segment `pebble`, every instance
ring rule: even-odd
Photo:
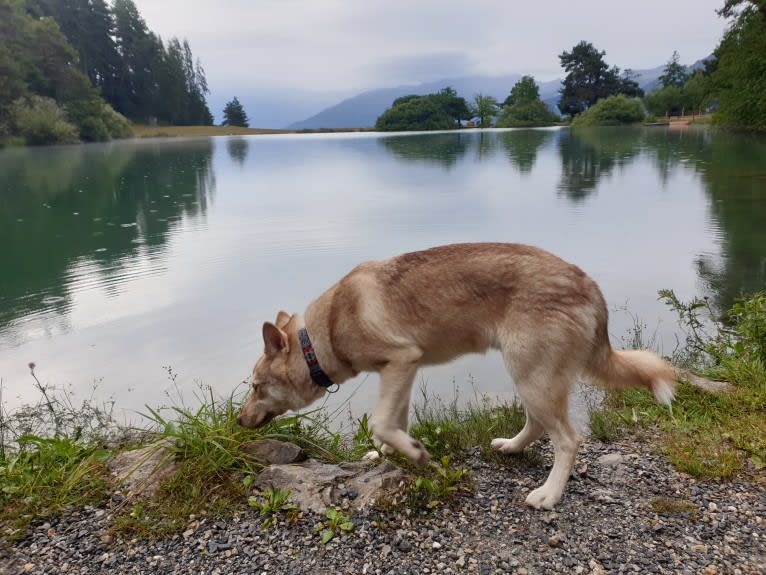
[[[32,527],[24,540],[9,545],[0,538],[0,574],[132,575],[218,573],[274,574],[363,573],[386,575],[444,574],[555,574],[605,575],[615,573],[747,575],[766,574],[766,538],[763,534],[766,511],[766,482],[760,477],[741,476],[725,480],[699,480],[677,472],[648,446],[626,438],[606,446],[592,439],[581,447],[574,473],[555,512],[539,512],[523,505],[525,494],[545,480],[553,456],[549,444],[541,442],[537,448],[543,463],[531,465],[512,457],[502,464],[489,464],[473,453],[467,463],[475,479],[475,493],[426,513],[399,513],[370,509],[353,513],[354,532],[339,534],[324,546],[313,528],[320,519],[307,512],[300,519],[263,529],[261,517],[243,501],[242,511],[231,519],[211,521],[202,515],[191,516],[182,531],[161,540],[130,539],[110,534],[110,523],[119,500],[113,498],[102,505],[76,510]],[[684,504],[657,513],[651,503],[664,500]]]

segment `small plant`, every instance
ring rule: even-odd
[[[261,497],[252,496],[248,498],[248,505],[258,510],[260,515],[265,517],[263,521],[263,528],[265,529],[276,523],[278,514],[284,514],[291,518],[296,516],[299,509],[297,505],[290,502],[291,490],[281,490],[276,488],[266,490]]]
[[[617,411],[607,407],[603,407],[589,411],[589,427],[592,435],[604,443],[612,441],[616,437],[622,420]]]
[[[434,464],[430,466],[431,473],[426,476],[416,477],[409,487],[408,499],[412,507],[419,508],[432,509],[451,500],[461,491],[468,491],[474,483],[469,470],[464,467],[453,467],[451,456],[443,456],[438,464]]]
[[[698,512],[698,508],[694,503],[684,500],[661,497],[653,499],[650,503],[650,507],[652,511],[661,515],[687,515],[692,519],[696,519]]]
[[[486,396],[477,397],[462,407],[458,405],[457,394],[447,406],[439,398],[429,397],[423,387],[421,391],[423,396],[422,405],[415,405],[415,420],[410,431],[411,435],[421,441],[434,458],[446,456],[462,456],[468,451],[478,447],[483,458],[493,461],[504,461],[505,457],[490,449],[491,440],[497,437],[511,437],[518,433],[523,426],[525,417],[523,410],[519,404],[495,404]]]
[[[348,533],[354,530],[355,526],[348,515],[333,507],[328,507],[325,513],[325,520],[316,526],[315,532],[321,532],[321,540],[324,545],[330,542],[336,535],[342,532]]]

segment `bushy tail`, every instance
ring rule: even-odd
[[[589,366],[585,375],[591,381],[602,387],[610,389],[644,388],[650,390],[658,402],[670,406],[674,396],[675,382],[674,371],[670,364],[651,351],[645,350],[632,350],[622,351],[614,350],[607,346]]]

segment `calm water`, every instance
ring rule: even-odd
[[[636,129],[495,131],[400,135],[348,134],[118,142],[105,145],[0,151],[0,375],[6,408],[37,399],[27,365],[32,360],[43,383],[72,390],[76,401],[91,396],[130,411],[165,404],[180,393],[188,403],[201,384],[226,395],[245,379],[261,349],[261,323],[274,318],[277,310],[302,311],[311,300],[360,261],[450,242],[494,240],[530,243],[544,247],[581,266],[599,282],[612,311],[610,329],[616,346],[626,339],[635,315],[654,333],[664,354],[674,351],[678,326],[655,295],[660,288],[673,288],[681,297],[708,296],[719,306],[728,306],[739,291],[762,289],[766,278],[766,139],[717,133],[704,129]],[[464,395],[510,391],[499,355],[471,356],[424,372],[421,380],[447,398],[456,385]],[[355,413],[372,407],[378,380],[370,376],[361,387],[352,381],[332,400],[341,403],[358,387],[350,406]]]

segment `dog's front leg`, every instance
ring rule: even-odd
[[[418,441],[411,437],[402,426],[406,426],[412,384],[419,365],[420,353],[412,351],[399,353],[396,358],[388,362],[380,373],[380,386],[379,399],[372,416],[371,423],[375,437],[381,442],[384,453],[393,450],[400,452],[409,458],[418,465],[425,465],[430,457],[424,446]]]

